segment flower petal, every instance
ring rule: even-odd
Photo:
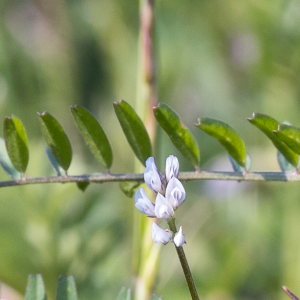
[[[149,188],[156,192],[163,192],[163,187],[162,183],[161,178],[158,171],[153,157],[149,157],[146,162],[146,168],[144,174],[144,178],[145,182]]]
[[[155,207],[155,214],[157,218],[164,218],[167,220],[172,216],[174,215],[174,211],[171,205],[164,196],[159,193],[158,193],[156,198]]]
[[[182,226],[180,226],[179,230],[175,235],[173,240],[174,244],[178,247],[181,247],[185,242],[186,244],[185,237],[185,236],[182,231]]]
[[[179,169],[179,163],[177,157],[170,155],[166,160],[166,165],[165,174],[167,182],[169,182],[171,178],[176,177],[176,178],[178,177]]]
[[[165,230],[161,228],[155,223],[153,221],[152,226],[152,240],[156,243],[161,243],[165,245],[166,244],[170,241],[172,235],[171,232]]]
[[[135,206],[141,213],[145,214],[149,217],[155,217],[154,205],[147,196],[145,191],[143,188],[139,188],[141,189],[138,189],[135,195]]]
[[[176,178],[175,177],[171,178],[167,186],[166,191],[166,198],[173,208],[175,210],[182,204],[185,199],[186,195],[185,189],[184,188],[180,181]]]

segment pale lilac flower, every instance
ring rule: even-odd
[[[167,220],[172,216],[174,215],[174,211],[171,205],[164,196],[159,193],[158,193],[156,198],[155,205],[155,214],[157,218],[164,218]]]
[[[174,244],[178,247],[180,247],[185,243],[186,243],[185,239],[185,235],[182,232],[182,226],[180,226],[179,230],[175,235],[173,240]]]
[[[141,189],[138,189],[135,195],[135,206],[141,213],[145,214],[149,217],[155,217],[154,205],[147,196],[145,191],[143,188],[139,188]]]
[[[165,195],[168,202],[170,203],[174,210],[175,210],[182,204],[185,199],[186,193],[184,188],[180,181],[176,178],[175,177],[171,178],[167,186]]]
[[[159,192],[164,192],[164,190],[160,175],[155,164],[154,158],[153,157],[149,157],[146,162],[146,168],[144,174],[144,178],[145,182],[149,188],[158,193]]]
[[[161,243],[165,245],[166,244],[169,242],[172,236],[171,232],[163,229],[158,226],[154,221],[152,224],[152,240],[156,243]]]
[[[166,160],[166,166],[165,173],[166,181],[169,182],[171,178],[176,177],[176,178],[178,177],[179,169],[179,163],[177,157],[170,155]]]

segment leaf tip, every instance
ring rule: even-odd
[[[37,112],[37,115],[40,117],[42,117],[46,115],[48,113],[45,111],[41,113]]]
[[[10,118],[13,119],[18,118],[15,114],[12,114]]]
[[[285,127],[281,125],[284,125],[282,124],[278,124],[278,128],[276,130],[272,130],[272,132],[276,134],[277,133],[283,128],[281,127]]]
[[[72,110],[76,109],[79,105],[77,104],[73,105],[71,105],[70,108]]]
[[[200,126],[201,124],[201,119],[199,118],[197,119],[198,123],[194,124],[194,126]]]
[[[253,111],[252,117],[246,119],[250,122],[251,122],[256,118],[254,117],[258,114],[254,112]]]
[[[119,105],[123,102],[126,102],[122,99],[121,99],[118,101],[113,102],[114,107],[115,106]]]
[[[158,103],[157,104],[157,105],[153,107],[153,110],[155,110],[161,107],[163,104],[164,103],[160,102]]]

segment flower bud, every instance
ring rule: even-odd
[[[153,157],[149,157],[146,162],[146,168],[144,174],[144,178],[145,182],[149,188],[156,192],[164,192],[164,190],[160,175],[159,174]]]
[[[182,226],[180,226],[179,230],[175,235],[173,240],[174,244],[178,247],[180,247],[185,243],[186,243],[185,239],[185,235],[182,232]]]
[[[178,177],[179,169],[179,163],[177,157],[170,155],[166,160],[166,166],[165,173],[166,181],[169,182],[171,178],[176,177],[176,178]]]
[[[163,229],[159,227],[156,223],[153,222],[152,225],[152,240],[156,243],[161,243],[165,245],[166,244],[169,242],[172,236],[171,232]]]
[[[159,193],[158,193],[156,198],[155,207],[155,214],[157,218],[165,218],[166,220],[170,219],[170,217],[174,215],[174,211],[171,205],[164,196]]]
[[[180,181],[176,178],[174,177],[172,178],[171,178],[167,186],[166,191],[166,198],[173,208],[175,210],[182,204],[185,199],[186,193],[184,188]]]
[[[139,188],[141,189],[138,189],[135,195],[135,206],[141,213],[145,214],[149,217],[155,217],[154,205],[147,196],[145,191],[143,188]]]

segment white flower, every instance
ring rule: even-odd
[[[180,247],[185,243],[186,243],[185,239],[185,235],[182,232],[182,226],[180,226],[179,230],[175,235],[173,240],[174,244],[178,247]]]
[[[164,218],[167,220],[172,216],[174,215],[174,211],[171,205],[164,196],[159,193],[158,193],[156,198],[155,205],[155,214],[157,218]]]
[[[166,244],[170,241],[172,235],[171,232],[168,231],[161,228],[155,223],[153,221],[152,226],[152,240],[156,243],[161,243],[165,245]]]
[[[179,169],[179,163],[177,157],[170,155],[166,160],[166,165],[165,174],[167,182],[169,182],[171,178],[176,177],[178,177]]]
[[[184,188],[180,181],[176,178],[174,177],[172,178],[171,178],[167,186],[166,191],[166,198],[173,208],[175,210],[182,204],[185,199],[186,193]]]
[[[139,188],[141,189],[138,189],[135,195],[135,206],[141,213],[145,214],[149,217],[155,217],[154,205],[149,199],[146,194],[145,190],[143,188]]]
[[[144,174],[144,178],[145,182],[149,188],[156,192],[163,192],[163,187],[160,175],[159,174],[153,157],[149,157],[146,162],[146,168]]]

